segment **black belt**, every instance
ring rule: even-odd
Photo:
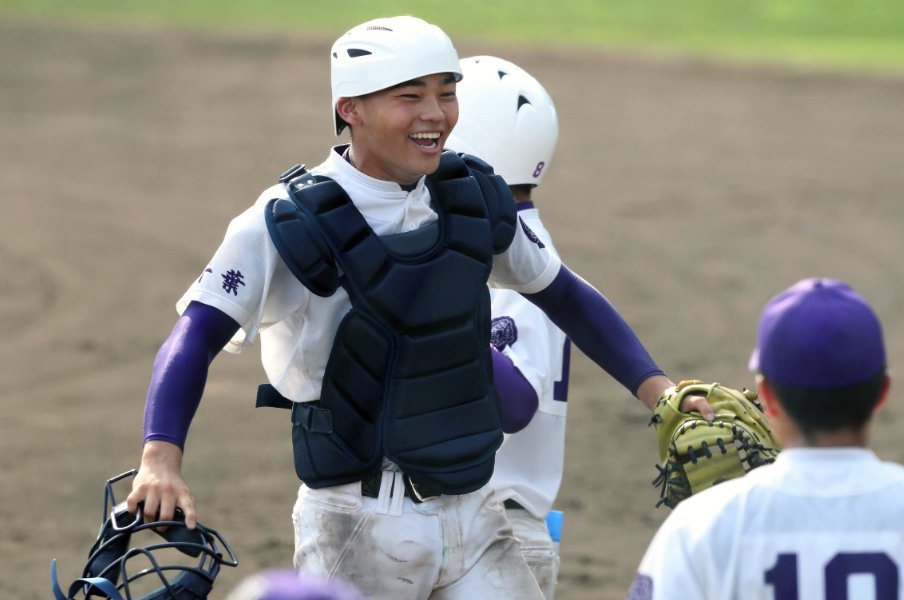
[[[361,491],[363,496],[374,498],[378,498],[380,492],[382,481],[382,470],[363,477],[361,483]],[[420,492],[417,485],[406,475],[403,472],[402,477],[404,484],[404,496],[410,498],[413,503],[421,503],[435,498],[439,496],[428,496]]]
[[[507,499],[502,503],[506,509],[515,509],[526,510],[526,508],[516,501],[512,499]]]

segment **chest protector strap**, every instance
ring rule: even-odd
[[[423,495],[462,494],[481,488],[492,474],[495,452],[502,440],[498,401],[491,374],[489,293],[486,285],[494,254],[506,250],[515,234],[514,203],[507,186],[484,162],[446,152],[437,171],[426,180],[438,219],[433,234],[429,227],[383,239],[377,236],[339,185],[328,179],[302,175],[286,182],[291,200],[273,200],[266,213],[268,228],[278,251],[294,274],[313,292],[329,296],[342,284],[353,306],[340,323],[326,368],[320,400],[304,411],[293,410],[293,443],[297,475],[310,487],[324,487],[357,481],[381,468],[384,457],[399,465]],[[324,427],[324,411],[328,411],[330,427]],[[436,235],[433,243],[424,243],[426,235]]]

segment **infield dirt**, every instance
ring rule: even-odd
[[[331,143],[327,52],[331,39],[288,38],[285,34],[204,33],[144,28],[114,31],[98,27],[4,21],[0,25],[0,262],[2,266],[0,378],[5,416],[0,441],[0,599],[45,600],[50,597],[49,564],[56,557],[64,583],[78,577],[100,521],[103,481],[138,464],[144,399],[154,355],[175,320],[174,302],[203,269],[230,221],[293,163],[319,164]],[[741,387],[754,383],[746,368],[760,309],[772,295],[803,276],[844,278],[872,301],[885,322],[892,376],[904,360],[904,287],[901,264],[904,246],[904,80],[748,67],[728,67],[676,59],[643,59],[597,52],[460,43],[460,55],[496,54],[522,65],[545,84],[557,104],[561,125],[560,146],[536,201],[565,261],[613,301],[672,379],[699,378]],[[565,512],[559,599],[623,599],[647,543],[668,510],[654,508],[655,440],[645,408],[579,353],[574,353],[566,469],[557,507]],[[202,522],[220,530],[234,546],[242,566],[223,571],[212,597],[221,598],[238,579],[261,567],[290,565],[292,550],[291,508],[297,486],[291,463],[288,420],[284,412],[253,409],[254,389],[264,378],[255,347],[243,355],[218,357],[189,438],[184,473],[196,497]],[[895,392],[873,435],[879,457],[904,463],[904,400]]]

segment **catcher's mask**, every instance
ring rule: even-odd
[[[55,558],[51,565],[52,589],[56,600],[75,600],[81,598],[99,597],[114,600],[205,600],[209,594],[221,566],[237,566],[238,562],[227,542],[217,532],[198,523],[194,529],[189,529],[184,522],[184,516],[178,508],[173,519],[165,521],[144,521],[141,504],[135,515],[128,513],[125,501],[117,505],[113,492],[113,484],[128,477],[134,477],[137,471],[133,469],[108,480],[105,485],[103,521],[97,538],[91,550],[81,578],[74,581],[65,594],[58,583]]]

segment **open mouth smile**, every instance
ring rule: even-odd
[[[417,133],[409,134],[409,138],[417,144],[425,148],[434,148],[438,145],[441,134],[440,132],[421,132]]]

